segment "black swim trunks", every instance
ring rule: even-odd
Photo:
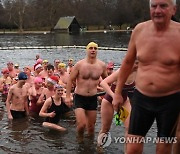
[[[158,137],[174,137],[175,135],[175,131],[177,126],[177,122],[178,116],[180,112],[180,92],[171,95],[160,97],[149,97],[144,95],[137,90],[135,90],[134,93],[133,97],[131,114],[130,119],[129,130],[128,134],[136,135],[145,136],[152,125],[155,119],[156,119],[158,132],[157,133]]]
[[[24,111],[20,111],[10,110],[11,112],[11,116],[12,114],[13,119],[17,119],[21,118],[26,117],[26,112]]]
[[[98,99],[97,101],[97,97],[96,95],[92,96],[83,96],[78,94],[74,94],[74,100],[73,98],[74,102],[74,106],[75,110],[77,108],[83,108],[85,110],[97,110],[97,105],[98,103],[97,104]]]

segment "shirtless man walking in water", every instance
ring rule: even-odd
[[[129,128],[128,137],[141,138],[145,136],[156,118],[158,134],[157,135],[159,139],[161,139],[156,148],[156,153],[161,154],[170,154],[172,149],[172,142],[166,143],[166,138],[174,139],[178,116],[180,111],[180,24],[171,20],[171,17],[176,13],[176,0],[150,0],[150,10],[151,20],[138,24],[133,31],[129,44],[128,51],[123,61],[119,72],[118,81],[115,94],[113,100],[114,109],[117,110],[122,105],[123,101],[121,94],[122,89],[125,82],[130,73],[135,60],[137,56],[139,63],[136,78],[136,89],[134,93]],[[143,152],[143,143],[134,143],[127,143],[127,154],[139,154]]]
[[[70,94],[73,81],[76,80],[76,85],[74,97],[74,103],[75,111],[77,126],[77,131],[80,141],[83,137],[84,132],[87,127],[88,135],[93,136],[94,134],[94,128],[96,120],[97,104],[97,95],[96,97],[97,91],[97,87],[99,83],[99,79],[102,75],[103,80],[107,76],[106,67],[105,63],[97,59],[97,52],[98,46],[95,42],[91,42],[87,45],[86,49],[87,51],[87,55],[85,59],[83,59],[76,63],[76,64],[71,71],[69,80],[67,84],[66,97],[66,102],[70,107],[72,104],[70,101]]]
[[[20,72],[18,75],[18,82],[9,89],[9,91],[6,102],[6,106],[8,115],[8,119],[13,119],[22,118],[29,114],[27,99],[27,88],[23,85],[25,84],[27,79],[27,75],[23,72]]]

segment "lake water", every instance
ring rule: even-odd
[[[97,153],[96,146],[96,142],[98,133],[100,129],[100,114],[98,110],[97,121],[95,131],[95,138],[93,141],[85,137],[85,142],[82,144],[78,144],[76,140],[76,135],[74,115],[67,119],[61,119],[60,124],[69,130],[66,132],[62,133],[55,131],[50,131],[46,129],[41,126],[41,121],[33,118],[25,119],[14,120],[13,122],[8,122],[4,101],[0,101],[0,153],[2,154],[6,153],[11,154],[17,153],[22,154],[42,154],[46,154],[50,153],[54,154],[65,153],[69,153],[76,154],[74,153],[90,154]],[[80,35],[58,34],[48,34],[19,35],[0,35],[0,47],[23,46],[35,46],[70,45],[78,45],[85,46],[91,41],[98,42],[99,46],[112,47],[127,47],[130,35],[126,33],[84,33]],[[73,58],[75,62],[85,57],[85,49],[65,48],[61,49],[34,49],[12,50],[0,50],[1,63],[0,64],[0,69],[6,67],[7,61],[12,61],[15,63],[19,63],[21,68],[27,65],[33,65],[35,62],[35,55],[39,53],[42,59],[48,59],[50,63],[53,63],[53,60],[58,58],[62,61],[66,63],[69,58]],[[124,136],[124,126],[116,126],[113,123],[110,131],[112,136],[112,143],[108,147],[104,149],[104,153],[110,153],[114,154],[119,153],[123,153],[123,143],[115,143],[114,137],[119,137]],[[114,61],[118,67],[126,53],[125,51],[105,50],[98,50],[98,58],[105,62]],[[146,143],[145,146],[144,153],[147,154],[151,153],[155,153],[155,145],[152,143]],[[156,128],[157,127],[153,126],[147,135],[151,137],[156,136]]]

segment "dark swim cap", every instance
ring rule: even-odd
[[[21,71],[18,75],[18,80],[26,80],[27,78],[27,77],[26,73],[22,72]]]

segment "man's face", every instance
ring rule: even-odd
[[[54,66],[57,68],[60,62],[60,60],[56,59],[54,62]]]
[[[47,70],[48,76],[52,76],[54,72],[51,68],[50,70]]]
[[[59,65],[58,70],[60,73],[65,72],[65,68],[64,67],[60,67]]]
[[[87,51],[87,53],[88,57],[93,58],[95,58],[97,54],[97,47],[90,46]]]
[[[73,66],[73,60],[68,60],[68,66]]]
[[[19,82],[22,86],[23,85],[26,83],[26,80],[19,80]]]
[[[46,85],[48,89],[49,88],[53,88],[54,86],[55,85],[51,82],[47,81]]]
[[[9,72],[6,72],[4,73],[3,74],[6,79],[9,75]]]
[[[150,3],[150,12],[151,18],[154,22],[156,24],[164,24],[168,22],[169,22],[170,18],[171,20],[172,15],[174,15],[176,11],[176,7],[173,4],[172,0],[151,0]]]
[[[9,70],[13,70],[13,63],[9,63],[8,62],[7,67]]]
[[[110,75],[113,73],[113,68],[107,68],[107,74]]]
[[[31,71],[27,68],[25,66],[24,71],[27,75],[30,75],[31,73]]]
[[[43,62],[42,66],[43,64],[43,67],[47,67],[48,63],[49,62]]]

